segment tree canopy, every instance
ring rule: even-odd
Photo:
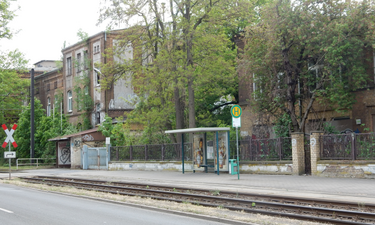
[[[109,74],[107,78],[103,83],[109,84],[119,78],[128,78],[137,92],[136,107],[132,114],[127,118],[131,121],[141,123],[147,126],[152,125],[160,131],[167,129],[191,127],[197,127],[196,118],[203,121],[210,117],[209,110],[214,110],[214,104],[233,92],[237,84],[235,66],[236,49],[234,48],[228,31],[236,30],[250,12],[250,2],[241,0],[231,1],[192,1],[188,0],[167,2],[130,0],[121,2],[113,0],[110,6],[102,10],[101,22],[109,19],[112,24],[124,23],[130,27],[108,55],[114,55],[119,59],[128,51],[134,51],[134,58],[128,58],[116,61],[103,66],[103,74]],[[200,124],[211,124],[215,123],[206,121]],[[110,74],[117,74],[111,78]],[[216,96],[211,98],[205,98],[208,96]],[[201,99],[196,99],[197,95]]]
[[[337,111],[350,109],[354,101],[354,91],[374,85],[374,75],[365,70],[371,67],[370,63],[373,57],[372,50],[374,46],[375,22],[375,1],[345,1],[329,0],[325,1],[309,0],[299,0],[295,1],[283,0],[277,0],[259,7],[259,17],[257,22],[247,27],[245,38],[245,50],[239,66],[245,72],[247,79],[253,82],[253,91],[254,105],[259,112],[271,114],[277,117],[284,114],[289,115],[292,131],[304,131],[309,113],[312,111],[315,102],[326,105]]]

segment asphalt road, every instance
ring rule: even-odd
[[[149,210],[133,207],[81,198],[62,195],[40,191],[9,185],[4,185],[0,184],[0,224],[13,225],[21,225],[25,224],[30,225],[45,225],[88,224],[92,225],[97,224],[109,224],[113,225],[120,224],[141,225],[145,224],[150,225],[170,225],[174,224],[179,225],[218,225],[223,223],[214,222]]]

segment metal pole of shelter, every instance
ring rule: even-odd
[[[219,148],[218,135],[218,131],[216,131],[216,143],[217,157],[217,175],[219,175]]]
[[[206,133],[204,133],[204,151],[205,149],[204,154],[204,164],[207,165],[207,144]],[[208,170],[208,167],[205,167],[205,171],[207,174]]]
[[[182,138],[181,139],[181,144],[182,158],[182,172],[184,175],[184,135],[183,134],[185,133],[181,133]]]

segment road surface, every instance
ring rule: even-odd
[[[109,224],[113,225],[118,224],[141,225],[173,225],[218,225],[223,223],[209,221],[155,211],[117,204],[70,196],[56,194],[9,185],[0,184],[0,224],[15,225],[45,225],[88,224],[92,225],[97,224]]]

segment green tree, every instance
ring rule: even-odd
[[[200,88],[206,88],[206,95],[221,96],[214,100],[218,102],[227,91],[223,86],[211,85],[208,90],[207,86],[215,82],[230,83],[234,81],[236,77],[234,60],[235,52],[225,29],[219,29],[224,25],[228,27],[237,27],[241,17],[245,18],[250,12],[250,1],[203,1],[194,3],[190,1],[172,1],[165,3],[160,3],[155,0],[151,1],[113,1],[113,5],[103,9],[100,21],[102,22],[109,18],[114,26],[118,22],[141,21],[136,24],[131,24],[117,44],[108,55],[115,55],[119,58],[132,46],[134,53],[134,59],[118,60],[117,62],[109,63],[103,68],[103,74],[107,74],[107,79],[102,84],[114,82],[118,78],[128,77],[138,94],[136,110],[127,118],[131,121],[141,123],[145,126],[151,126],[158,132],[174,128],[178,129],[185,128],[185,124],[189,124],[188,127],[196,127],[196,93],[203,95]],[[108,74],[116,74],[113,78]]]
[[[30,110],[30,104],[26,107],[24,107],[19,119],[18,124],[17,130],[14,134],[15,141],[16,141],[18,145],[17,150],[17,157],[20,158],[29,158],[30,156]],[[43,109],[42,105],[39,100],[35,98],[34,105],[34,115],[35,133],[36,135],[38,128],[42,126],[41,122],[45,114],[45,110]],[[35,147],[40,140],[35,136]],[[39,157],[36,154],[35,157]]]
[[[315,102],[327,105],[338,111],[350,109],[354,101],[354,91],[373,83],[373,77],[366,73],[367,58],[366,53],[371,52],[374,45],[375,17],[375,1],[345,1],[329,0],[325,1],[309,0],[290,1],[286,0],[277,0],[259,7],[259,18],[258,23],[248,27],[245,38],[246,48],[239,68],[246,72],[248,79],[254,83],[254,93],[252,97],[256,100],[254,106],[262,113],[272,114],[277,117],[286,113],[290,119],[290,127],[292,131],[304,131],[307,118],[312,109]]]

